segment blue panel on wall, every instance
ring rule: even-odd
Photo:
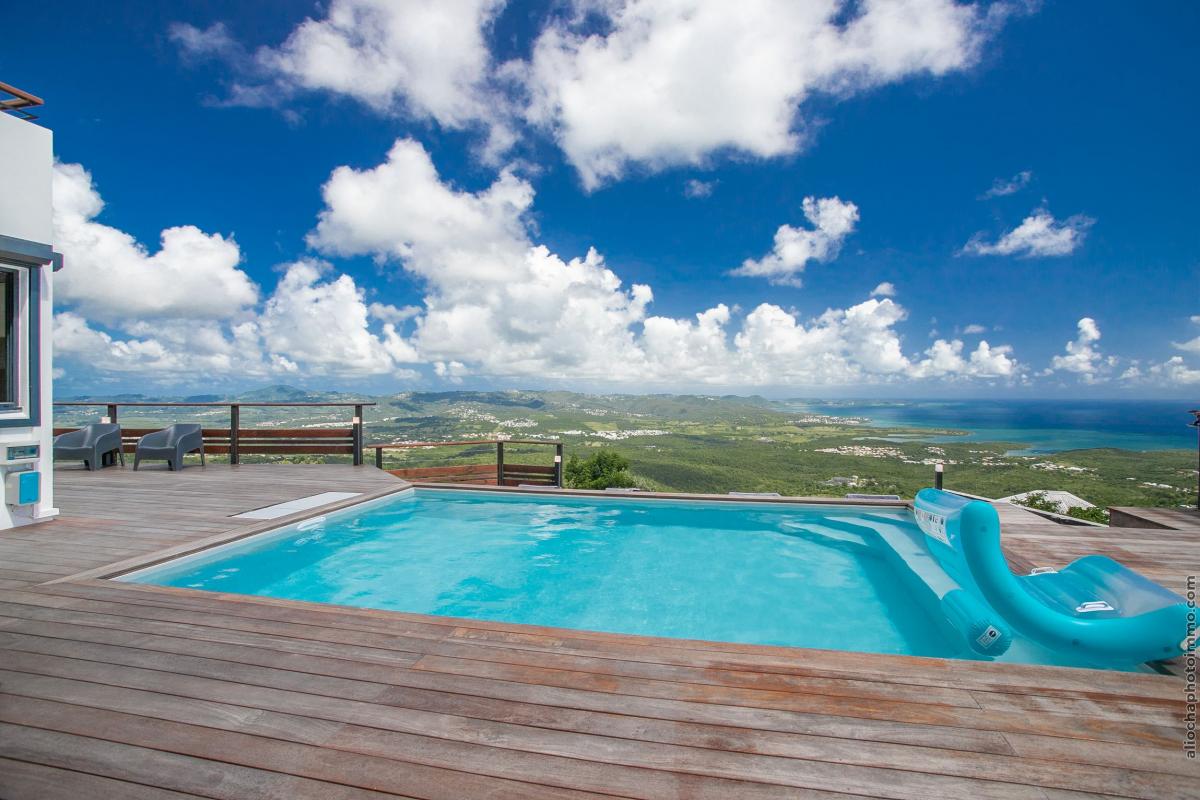
[[[40,472],[36,471],[28,471],[20,473],[17,503],[22,505],[34,503],[38,502],[40,498]]]

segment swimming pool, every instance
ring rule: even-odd
[[[976,658],[937,610],[937,599],[886,543],[886,535],[916,528],[908,508],[669,500],[439,489],[413,489],[122,576],[125,581],[437,615],[642,635],[926,656]],[[1053,655],[1025,642],[1016,642],[1002,660],[1058,664]]]

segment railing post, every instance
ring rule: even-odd
[[[1194,416],[1194,420],[1187,425],[1197,429],[1198,442],[1197,451],[1197,508],[1200,509],[1200,408],[1187,411]]]
[[[384,453],[382,447],[375,447],[375,467],[382,470],[384,466]]]
[[[353,465],[360,466],[364,463],[363,452],[363,405],[354,405],[353,432]]]
[[[935,488],[939,490],[943,490],[944,463],[938,462],[935,466]]]
[[[230,465],[236,465],[240,463],[239,449],[240,427],[240,406],[237,404],[230,404],[230,425],[229,448]]]
[[[117,419],[118,405],[111,403],[107,405],[108,423],[117,423]],[[101,467],[112,466],[116,461],[116,457],[110,452],[101,456]],[[121,447],[124,448],[124,442],[122,437]]]
[[[496,442],[497,446],[497,486],[504,486],[504,443],[501,439]]]
[[[556,444],[555,466],[555,484],[557,488],[563,488],[563,459],[564,447],[562,443]]]

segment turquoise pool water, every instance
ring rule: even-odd
[[[304,530],[289,527],[125,577],[138,582],[420,613],[646,635],[925,655],[952,655],[935,621],[915,605],[882,551],[826,524],[852,520],[860,511],[849,507],[781,507],[775,505],[526,495],[515,497],[472,491],[416,490],[335,514]],[[902,525],[911,517],[904,508],[883,511]]]
[[[875,533],[880,527],[916,528],[910,511],[898,508],[681,501],[416,489],[123,576],[122,580],[180,587],[438,615],[644,635],[942,657],[973,658],[947,624],[929,590]],[[1015,646],[1004,659],[1049,663],[1045,655]]]

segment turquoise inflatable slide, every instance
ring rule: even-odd
[[[1007,650],[1013,631],[1049,649],[1098,666],[1122,667],[1179,656],[1189,649],[1188,608],[1185,599],[1108,557],[1090,554],[1059,570],[1039,569],[1028,575],[1013,575],[1001,550],[999,517],[992,504],[934,489],[923,489],[916,496],[913,509],[927,549],[951,580],[940,594],[943,612],[977,653],[995,656]]]

